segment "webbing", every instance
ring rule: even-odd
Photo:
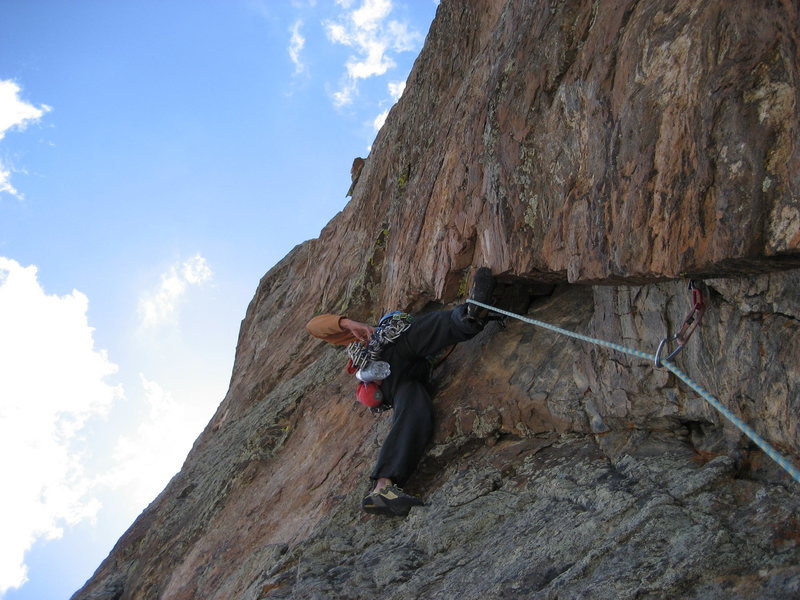
[[[717,399],[700,385],[689,377],[680,369],[668,360],[661,358],[660,363],[693,389],[704,399],[758,446],[796,481],[800,484],[800,470],[795,465],[782,455],[748,425],[735,415]],[[470,298],[467,302],[506,316],[576,339],[649,360],[655,364],[656,359],[655,355],[603,340],[587,336],[558,327],[545,322],[530,318],[479,302]]]

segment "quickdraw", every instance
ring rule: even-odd
[[[379,360],[382,349],[397,340],[398,337],[410,327],[413,317],[407,313],[395,312],[384,317],[366,345],[359,342],[353,342],[347,346],[347,354],[351,361],[348,367],[348,372],[354,373],[373,361]]]
[[[674,364],[664,359],[664,366],[695,391],[729,421],[758,446],[796,481],[800,484],[800,469],[795,466],[794,462],[784,456],[774,448],[751,427],[743,421],[699,384],[689,377]],[[545,322],[533,319],[469,299],[467,302],[519,320],[575,339],[605,347],[650,361],[657,361],[656,357],[652,354],[607,341],[587,336],[558,327]],[[702,304],[702,296],[697,296],[693,291],[693,305]],[[698,320],[694,306],[691,315]],[[692,290],[697,288],[693,285]]]
[[[663,338],[660,342],[655,355],[655,365],[658,369],[662,367],[662,360],[661,356],[662,352],[668,344],[674,341],[678,342],[677,347],[663,359],[670,361],[683,349],[691,336],[698,327],[705,312],[706,308],[701,290],[695,281],[690,280],[688,287],[692,296],[692,307],[685,319],[679,331],[674,335]]]

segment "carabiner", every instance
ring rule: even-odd
[[[694,281],[690,280],[688,288],[692,295],[692,308],[686,317],[676,338],[681,346],[685,345],[691,336],[698,327],[706,309],[703,299],[702,292]]]
[[[692,307],[690,311],[687,315],[678,333],[664,338],[660,342],[655,357],[655,365],[658,369],[662,366],[661,359],[661,353],[665,345],[669,342],[674,341],[678,341],[678,347],[668,355],[664,360],[670,360],[678,354],[683,348],[699,325],[706,308],[703,298],[702,292],[694,280],[689,280],[688,288],[692,295]]]
[[[674,341],[678,338],[678,334],[674,334],[676,335],[666,337],[661,340],[658,346],[655,356],[655,360],[654,360],[656,368],[662,368],[661,358],[661,354],[664,347],[667,343]],[[681,344],[668,355],[665,358],[665,360],[671,360],[675,356],[683,349],[683,345]]]

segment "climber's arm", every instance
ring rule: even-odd
[[[323,314],[313,318],[306,326],[306,330],[312,335],[335,345],[345,345],[355,341],[367,341],[375,329],[366,324],[352,320],[343,315],[327,314]]]

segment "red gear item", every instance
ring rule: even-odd
[[[373,382],[360,382],[357,388],[356,395],[359,402],[370,408],[378,408],[383,402],[383,396],[379,385]]]

